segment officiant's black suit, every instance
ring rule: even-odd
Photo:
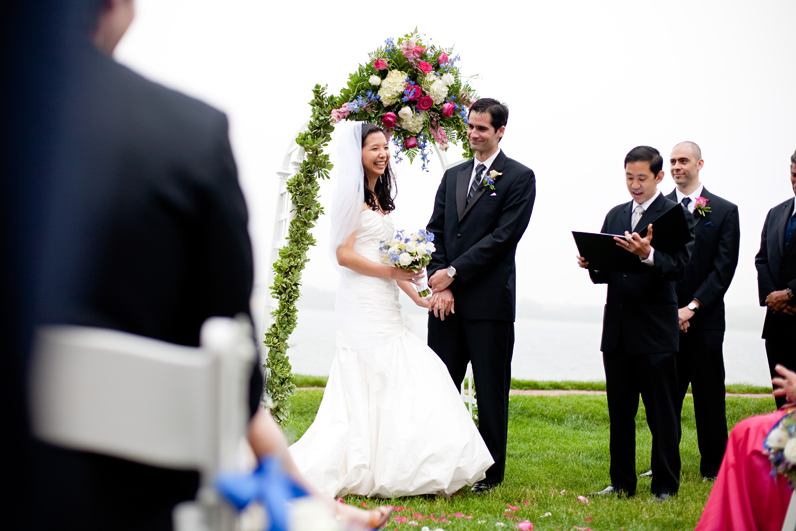
[[[604,357],[610,425],[611,485],[629,494],[635,494],[637,480],[635,468],[635,418],[641,393],[654,444],[652,493],[657,494],[670,494],[678,492],[680,467],[679,446],[680,425],[676,367],[675,359],[679,341],[678,308],[675,283],[681,276],[690,255],[690,242],[669,253],[655,250],[652,267],[640,263],[636,274],[588,270],[593,283],[608,283],[604,316],[601,349]],[[632,201],[614,207],[606,216],[601,232],[612,234],[631,232],[631,212],[635,205]],[[636,231],[643,229],[654,219],[673,207],[681,208],[660,193],[640,219]],[[693,217],[689,221],[689,229],[693,231]],[[655,246],[654,224],[651,246]]]
[[[760,248],[755,258],[755,263],[758,275],[759,302],[761,306],[766,306],[765,300],[770,293],[789,288],[796,293],[796,230],[789,241],[785,242],[786,226],[795,206],[793,197],[769,210],[762,231]],[[796,317],[770,311],[766,313],[762,336],[765,340],[768,361],[772,377],[779,376],[774,370],[775,364],[781,364],[792,370],[796,370]],[[777,397],[777,406],[781,407],[785,402],[785,397]],[[796,299],[791,299],[791,305]]]
[[[505,467],[508,417],[508,395],[510,384],[510,366],[514,342],[516,255],[516,247],[530,220],[535,198],[535,177],[533,171],[508,157],[501,151],[489,169],[502,173],[495,182],[494,191],[484,186],[475,191],[468,205],[467,197],[474,160],[467,161],[446,171],[436,194],[434,211],[426,229],[434,234],[436,250],[427,269],[429,276],[452,265],[458,273],[450,287],[454,297],[455,314],[451,314],[443,321],[429,313],[428,344],[446,364],[455,384],[461,385],[468,361],[472,361],[479,413],[479,430],[495,462],[487,471],[485,482],[493,484],[503,481]]]
[[[228,122],[222,113],[198,101],[147,80],[84,43],[75,66],[80,73],[69,114],[70,141],[58,168],[58,182],[49,216],[49,233],[42,250],[42,295],[39,309],[41,322],[105,327],[188,346],[198,346],[200,327],[207,317],[248,314],[253,272],[251,248],[247,228],[247,212],[228,138]],[[39,451],[38,494],[42,505],[28,529],[171,529],[171,508],[179,501],[192,498],[199,483],[197,472],[165,470],[110,457],[41,445]],[[251,406],[255,407],[263,384],[258,370],[253,370]]]
[[[679,308],[685,307],[696,298],[701,306],[690,320],[687,332],[680,332],[677,366],[681,408],[689,383],[692,385],[698,440],[701,458],[700,470],[703,477],[716,477],[723,458],[727,440],[723,351],[725,316],[724,296],[733,278],[738,261],[740,236],[738,206],[704,189],[700,195],[708,200],[709,212],[702,216],[695,209],[695,238],[691,256],[676,287]],[[677,196],[674,190],[666,198],[676,202]]]

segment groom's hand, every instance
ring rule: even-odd
[[[454,280],[447,274],[447,269],[441,269],[436,271],[428,281],[429,287],[434,291],[441,291],[447,289]]]
[[[446,289],[439,291],[435,291],[431,299],[430,308],[433,312],[435,317],[439,317],[443,322],[447,316],[451,313],[455,313],[454,304],[454,298],[452,292]]]

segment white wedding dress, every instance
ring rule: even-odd
[[[331,496],[350,494],[380,497],[438,494],[449,496],[464,486],[482,479],[493,460],[442,361],[410,328],[402,316],[396,281],[364,276],[344,269],[339,289],[354,297],[359,308],[357,328],[364,337],[376,333],[379,345],[367,355],[360,355],[351,345],[363,343],[361,338],[350,339],[338,328],[336,353],[322,401],[314,422],[300,440],[290,447],[292,457],[307,480],[322,492]],[[394,237],[394,227],[391,218],[367,209],[359,215],[354,249],[372,261],[381,261],[380,242]]]

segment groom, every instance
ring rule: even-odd
[[[426,229],[434,234],[436,248],[428,268],[429,284],[434,292],[431,302],[428,329],[428,343],[446,365],[455,384],[461,386],[468,362],[472,363],[478,400],[479,430],[495,462],[487,471],[485,479],[476,483],[471,490],[478,494],[486,493],[502,482],[505,469],[511,360],[514,342],[516,247],[530,220],[535,197],[535,177],[532,170],[507,157],[498,147],[508,119],[508,107],[496,100],[484,97],[471,105],[466,134],[476,157],[446,171],[436,195],[434,210]]]

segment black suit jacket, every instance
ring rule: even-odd
[[[758,281],[759,301],[761,306],[765,306],[765,299],[772,292],[789,288],[796,293],[796,231],[787,247],[784,240],[785,231],[788,219],[793,214],[794,198],[789,199],[771,209],[768,213],[762,231],[760,249],[755,258],[755,263],[758,274]],[[792,337],[796,337],[796,317],[777,315],[768,311],[764,325],[763,337],[767,339],[773,339],[777,336],[788,333]]]
[[[515,261],[516,247],[530,220],[535,198],[535,176],[532,170],[508,157],[501,151],[489,170],[503,173],[496,180],[493,190],[483,186],[476,191],[468,205],[466,200],[473,163],[472,159],[446,171],[437,192],[433,213],[426,229],[434,234],[436,250],[427,269],[429,275],[452,264],[457,270],[457,277],[451,285],[457,313],[466,318],[514,321],[516,301],[515,285],[516,271]]]
[[[614,352],[620,347],[621,340],[628,353],[639,354],[677,352],[679,343],[678,303],[674,284],[680,278],[691,253],[691,242],[672,253],[665,253],[655,249],[653,266],[642,266],[641,273],[621,273],[589,270],[593,283],[608,283],[607,297],[604,314],[601,352]],[[606,216],[601,232],[611,234],[623,234],[630,229],[633,201],[614,207]],[[678,204],[660,194],[641,218],[638,227],[643,229],[654,219]],[[655,247],[654,224],[652,246]],[[690,219],[690,228],[693,234],[693,223]]]
[[[201,324],[209,317],[248,314],[253,275],[252,253],[247,228],[247,213],[228,139],[228,123],[224,114],[196,100],[149,81],[103,55],[86,43],[77,53],[75,90],[66,120],[65,142],[57,168],[57,181],[47,217],[48,233],[40,248],[42,290],[38,298],[39,321],[111,328],[188,346],[198,346]],[[32,524],[29,529],[51,529],[58,526],[86,529],[157,529],[170,527],[172,505],[193,497],[198,485],[197,473],[156,468],[94,454],[43,447],[39,458],[41,489],[60,492],[51,506],[33,517],[45,520]],[[252,368],[252,407],[256,407],[263,386],[258,366]]]
[[[711,211],[704,216],[695,213],[695,234],[692,254],[676,286],[679,307],[683,308],[694,299],[700,300],[701,307],[690,321],[690,328],[695,329],[704,329],[725,330],[724,296],[731,283],[738,263],[740,235],[739,215],[737,206],[703,188],[702,197],[706,198]],[[672,201],[677,202],[676,191],[665,196]]]

